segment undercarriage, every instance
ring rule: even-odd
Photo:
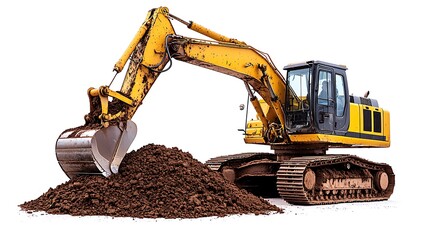
[[[206,163],[211,169],[222,173],[224,177],[238,186],[256,195],[263,197],[280,197],[289,203],[301,205],[333,204],[337,203],[387,200],[393,192],[395,181],[395,176],[391,167],[386,164],[372,162],[354,155],[330,154],[299,156],[282,151],[275,154],[269,153],[247,153],[223,156],[210,159]]]

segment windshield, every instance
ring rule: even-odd
[[[302,104],[303,103],[307,103],[308,105],[308,91],[310,79],[310,72],[309,68],[303,68],[305,69],[300,69],[292,70],[288,71],[287,78],[288,83],[291,88],[296,95],[301,101],[301,104],[297,103],[290,103],[289,107],[291,107],[291,109],[302,109],[306,107]],[[289,99],[290,101],[292,96],[290,96]]]

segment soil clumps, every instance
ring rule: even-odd
[[[184,152],[175,147],[169,148],[162,145],[149,144],[137,150],[127,153],[121,165],[119,173],[107,178],[100,176],[79,176],[49,190],[36,199],[20,204],[21,209],[28,212],[44,211],[49,214],[65,214],[77,216],[99,215],[103,216],[145,218],[194,218],[216,216],[221,217],[233,214],[268,214],[274,212],[283,212],[281,208],[271,204],[265,200],[239,188],[222,177],[220,173],[210,170],[207,166],[195,159],[190,153]]]

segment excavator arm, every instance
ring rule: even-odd
[[[148,14],[146,19],[125,51],[114,67],[115,76],[122,71],[128,60],[129,64],[121,89],[117,92],[112,90],[107,86],[103,86],[98,89],[90,89],[88,94],[90,99],[91,107],[90,113],[85,118],[86,124],[95,123],[99,123],[106,127],[117,122],[123,122],[131,119],[156,80],[161,73],[165,71],[166,66],[171,59],[166,51],[166,40],[168,36],[176,34],[170,20],[167,8],[163,7],[156,9],[152,9]],[[102,99],[100,105],[94,97]],[[110,103],[107,100],[108,97],[114,98]],[[97,110],[101,108],[101,113]]]
[[[187,22],[169,13],[168,7],[160,7],[149,11],[145,20],[119,60],[114,66],[115,76],[123,70],[127,62],[130,62],[121,88],[118,92],[110,89],[110,85],[97,88],[88,88],[88,94],[90,105],[90,111],[85,117],[85,125],[64,131],[57,140],[56,151],[58,162],[69,178],[85,174],[100,174],[107,176],[117,172],[121,162],[137,133],[137,127],[131,120],[140,105],[161,73],[170,69],[172,58],[229,75],[242,80],[248,92],[251,101],[262,124],[263,131],[257,135],[259,143],[267,144],[278,141],[289,142],[284,116],[285,94],[295,97],[297,102],[301,101],[292,90],[286,87],[285,80],[273,63],[268,55],[240,41],[221,35],[193,22]],[[175,20],[186,25],[191,29],[204,35],[214,40],[203,40],[176,35],[171,20]],[[262,98],[260,101],[257,95]]]

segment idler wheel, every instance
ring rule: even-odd
[[[304,187],[308,192],[308,190],[312,190],[314,188],[316,181],[316,174],[310,169],[306,169],[304,173],[303,180]]]
[[[378,190],[385,191],[387,189],[389,182],[388,176],[386,172],[382,171],[378,171],[376,174],[375,179],[375,184]]]

